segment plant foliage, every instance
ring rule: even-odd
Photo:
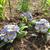
[[[22,0],[21,5],[21,11],[26,12],[28,9],[28,0]]]
[[[6,1],[7,0],[0,0],[0,20],[5,19],[5,17],[3,15],[4,8]]]
[[[17,38],[22,38],[27,35],[27,31],[24,30],[29,27],[27,26],[23,23],[21,23],[19,24],[20,30],[17,34]]]

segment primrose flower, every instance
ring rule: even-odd
[[[35,29],[38,31],[42,31],[40,32],[46,33],[48,30],[49,22],[45,19],[40,19],[40,21],[37,21],[35,27]]]
[[[27,17],[29,21],[32,21],[33,19],[33,17],[31,13],[29,12],[23,12],[25,13],[21,14],[22,15],[20,16]]]
[[[5,25],[3,29],[1,30],[0,35],[0,39],[3,40],[5,41],[3,42],[14,42],[12,41],[16,38],[17,34],[16,32],[19,32],[20,29],[19,29],[18,25]]]

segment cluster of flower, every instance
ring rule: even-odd
[[[48,32],[48,29],[50,29],[50,23],[45,19],[40,19],[40,20],[36,22],[35,28],[38,32],[47,33],[48,33],[47,38],[49,41],[50,39],[50,32]]]
[[[41,32],[46,33],[47,32],[50,25],[48,21],[45,19],[40,19],[40,21],[37,21],[35,27],[36,30]]]
[[[19,29],[18,25],[5,25],[3,29],[1,30],[0,35],[0,40],[3,40],[5,42],[11,42],[9,43],[14,42],[12,41],[16,38],[17,34],[16,32],[19,32],[20,29]]]

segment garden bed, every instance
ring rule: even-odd
[[[44,31],[45,32],[45,34],[43,33],[43,31],[41,32],[41,28],[44,29],[46,28],[40,27],[41,24],[39,25],[39,23],[38,22],[41,22],[42,23],[42,26],[44,24],[44,25],[47,25],[47,24],[50,23],[50,16],[48,15],[50,12],[47,11],[47,10],[45,10],[44,11],[41,9],[41,5],[39,5],[41,3],[40,0],[35,1],[33,0],[33,2],[30,0],[29,5],[30,6],[30,9],[29,10],[27,9],[28,7],[27,8],[28,4],[26,2],[28,1],[25,1],[26,4],[25,4],[22,2],[22,8],[20,10],[18,10],[18,7],[16,6],[16,4],[19,5],[17,3],[19,3],[18,1],[16,2],[16,0],[14,1],[14,0],[11,0],[11,1],[7,2],[7,5],[5,7],[4,11],[6,11],[4,12],[5,18],[4,20],[2,19],[0,20],[0,34],[5,36],[3,36],[4,38],[3,38],[4,43],[1,42],[0,45],[1,47],[0,47],[0,50],[47,50],[47,49],[50,50],[50,39],[48,41],[46,40],[46,35],[45,35],[46,33],[48,33],[48,30],[47,30],[47,32],[46,32],[46,30]],[[40,27],[40,30],[38,30],[39,32],[38,33],[35,27],[36,26],[39,25],[38,27]],[[48,26],[47,26],[47,29],[49,29],[49,33],[50,33],[50,28],[48,28]],[[0,39],[2,39],[2,36],[0,36]],[[38,24],[37,25],[35,24],[37,22]],[[46,13],[45,11],[47,11]],[[38,3],[40,3],[38,4]],[[23,6],[23,5],[25,5]],[[35,9],[35,8],[37,8]],[[42,22],[41,21],[42,20]],[[47,23],[47,22],[49,22]],[[5,34],[7,34],[5,35]],[[6,36],[6,35],[8,35]],[[11,36],[11,35],[13,35]],[[5,37],[7,37],[5,38]],[[11,37],[9,38],[9,37]],[[7,41],[7,40],[9,40]],[[33,3],[34,2],[34,3]],[[31,3],[32,3],[32,4]],[[34,4],[34,5],[33,5]],[[32,5],[32,6],[31,5]],[[17,8],[16,8],[17,7]],[[48,13],[48,14],[47,14]],[[43,23],[44,22],[44,23]],[[45,27],[45,26],[44,26]],[[1,33],[2,33],[2,34]],[[12,34],[11,34],[12,33]],[[49,49],[48,49],[49,48]]]

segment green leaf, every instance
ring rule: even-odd
[[[27,35],[27,31],[19,31],[21,32],[17,33],[17,38],[22,38]]]
[[[3,12],[6,1],[7,0],[0,0],[0,20],[4,20],[5,18],[5,16],[3,16]]]
[[[48,5],[50,6],[50,0],[47,0]]]
[[[24,28],[28,28],[28,26],[22,26],[20,29],[20,31],[26,29]]]
[[[50,2],[50,0],[46,0],[48,1],[49,4]]]
[[[50,29],[48,29],[48,32],[50,32]]]
[[[0,3],[0,8],[2,8],[3,7]]]
[[[36,20],[32,20],[32,22],[30,23],[35,24],[36,22]]]

